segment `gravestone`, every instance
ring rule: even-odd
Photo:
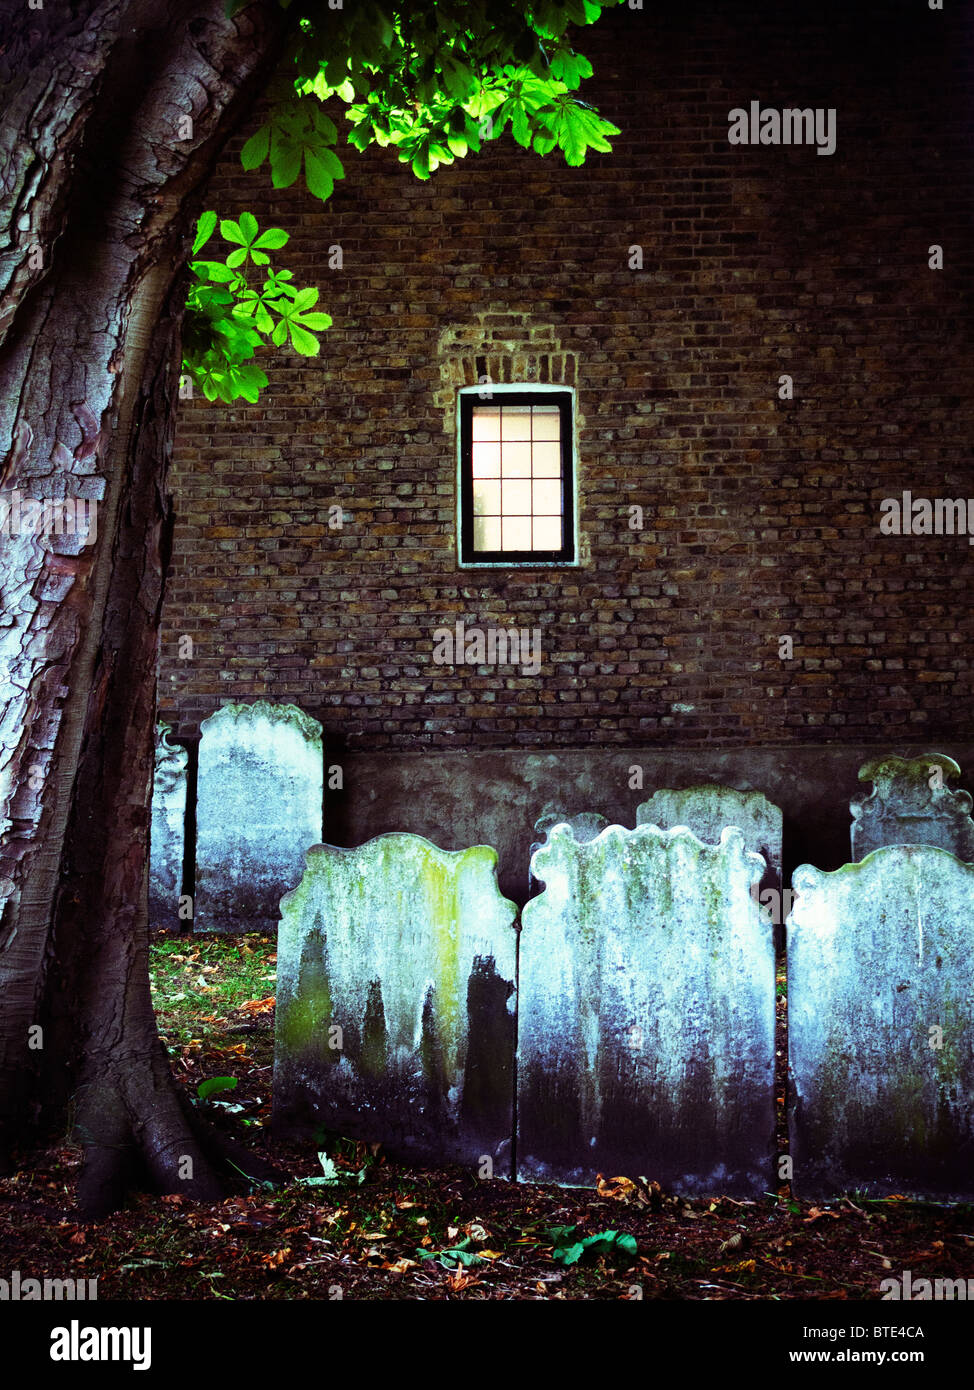
[[[194,921],[197,931],[276,931],[281,896],[300,881],[308,848],[322,839],[323,756],[321,724],[294,706],[259,701],[250,705],[229,703],[201,724],[197,803],[197,858]]]
[[[285,1131],[307,1132],[319,1125],[362,1140],[379,1141],[393,1157],[474,1164],[481,1176],[490,1176],[493,1164],[508,1165],[513,1124],[514,1000],[516,961],[515,905],[500,895],[496,875],[497,853],[487,845],[446,852],[418,835],[390,832],[352,850],[320,845],[307,852],[307,869],[298,887],[283,899],[279,939],[274,1094],[275,1123]]]
[[[974,1192],[974,866],[937,847],[888,846],[829,874],[804,864],[792,876],[797,897],[787,922],[789,1046],[792,1100],[789,1118],[794,1191],[804,1197],[827,1197],[854,1190],[970,1200]]]
[[[875,787],[868,797],[850,803],[852,860],[857,863],[878,847],[896,844],[922,844],[939,846],[966,862],[974,861],[974,822],[971,818],[972,797],[965,791],[953,791],[945,783],[960,775],[960,766],[952,759],[940,753],[907,759],[892,755],[869,761],[859,771],[859,781],[872,781]]]
[[[784,946],[784,906],[782,875],[783,818],[781,810],[759,791],[742,792],[736,789],[716,784],[705,784],[683,789],[660,789],[637,808],[636,825],[655,824],[667,829],[681,825],[688,826],[704,843],[717,844],[724,826],[736,826],[744,832],[746,848],[765,857],[767,869],[754,894],[773,920],[775,947],[779,950]]]
[[[523,908],[519,964],[518,1175],[527,1180],[591,1185],[598,1174],[645,1176],[686,1194],[724,1192],[755,1197],[768,1190],[772,1177],[775,1126],[773,1089],[775,969],[771,924],[751,895],[765,868],[761,856],[747,852],[741,830],[724,828],[719,845],[706,845],[686,828],[667,830],[648,824],[629,830],[613,824],[588,843],[578,843],[568,825],[557,825],[534,857],[533,870],[546,889]]]
[[[582,812],[574,815],[557,809],[546,809],[534,824],[535,833],[539,838],[530,845],[530,862],[533,862],[533,856],[549,836],[551,830],[555,825],[564,823],[571,826],[577,842],[583,843],[595,838],[608,826],[609,822],[604,816],[593,812]],[[537,891],[540,885],[529,868],[529,895]]]
[[[160,723],[156,730],[155,757],[151,814],[148,902],[150,927],[176,929],[180,926],[178,913],[183,871],[188,752],[184,746],[170,742],[171,727]]]

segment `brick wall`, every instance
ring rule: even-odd
[[[230,216],[245,208],[292,233],[282,259],[302,283],[316,283],[334,320],[318,359],[275,356],[259,406],[182,402],[172,480],[177,516],[160,677],[160,712],[186,737],[222,701],[262,697],[295,702],[323,721],[330,744],[351,749],[671,744],[942,742],[971,735],[974,550],[965,536],[879,535],[879,501],[889,496],[974,497],[971,207],[974,112],[972,12],[957,4],[753,5],[648,3],[609,15],[579,42],[597,70],[583,93],[623,129],[612,155],[591,156],[580,170],[523,152],[508,138],[420,183],[386,151],[346,152],[347,178],[324,206],[296,188],[274,193],[265,169],[243,176],[236,141],[217,169],[205,203]],[[581,558],[579,568],[475,571],[456,566],[455,393],[484,357],[495,379],[570,379],[578,390]],[[541,673],[433,664],[433,629],[455,624],[543,629]],[[728,111],[748,104],[837,108],[837,151],[728,144]],[[943,245],[944,270],[928,268],[928,247]],[[328,529],[329,507],[344,508],[343,530]],[[793,377],[794,399],[778,399],[781,374]],[[644,530],[630,530],[631,505],[644,508]],[[342,246],[343,269],[327,268],[332,245]],[[192,658],[177,655],[180,635],[193,637]],[[642,247],[643,269],[630,269],[630,246]]]

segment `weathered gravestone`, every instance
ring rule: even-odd
[[[805,1197],[825,1197],[860,1188],[876,1194],[896,1192],[971,1200],[974,1192],[974,868],[938,847],[890,846],[830,873],[804,864],[792,876],[797,897],[788,919],[788,1002],[791,1087],[790,1128],[795,1191]]]
[[[597,837],[609,824],[608,820],[602,815],[592,812],[583,812],[573,815],[558,809],[546,809],[536,821],[534,826],[535,834],[540,838],[530,845],[530,862],[533,863],[534,854],[548,838],[553,827],[558,824],[568,824],[572,829],[577,843],[584,843]],[[540,886],[529,867],[529,893],[534,893]]]
[[[879,847],[896,844],[922,844],[939,846],[966,862],[974,861],[974,822],[971,818],[972,798],[966,791],[952,791],[945,782],[960,775],[960,766],[952,759],[940,753],[907,759],[892,755],[869,761],[859,771],[859,780],[874,782],[874,789],[868,797],[850,803],[852,860],[859,861]]]
[[[763,873],[762,857],[748,852],[740,829],[724,829],[719,845],[706,845],[687,829],[609,827],[595,839],[579,845],[568,826],[558,825],[534,857],[533,871],[546,888],[523,909],[520,945],[518,1078],[518,1176],[528,1180],[591,1184],[598,1173],[644,1175],[686,1194],[724,1192],[755,1196],[767,1191],[772,1178],[775,1125],[773,1092],[775,967],[771,925],[750,892]]]
[[[496,875],[497,853],[487,845],[446,852],[420,836],[390,832],[352,850],[319,845],[307,852],[308,867],[298,887],[284,898],[279,936],[274,1096],[275,1123],[285,1130],[306,1130],[318,1125],[383,1145],[393,1155],[473,1164],[486,1177],[482,1159],[507,1160],[513,1128],[515,905],[500,895]]]
[[[170,742],[171,727],[160,723],[156,731],[155,760],[151,813],[148,903],[150,927],[178,928],[180,924],[178,912],[182,884],[188,753],[185,747]]]
[[[201,724],[197,804],[197,858],[194,921],[197,931],[276,931],[281,896],[300,881],[307,849],[322,839],[323,756],[321,724],[296,707],[259,701],[251,705],[227,704]]]
[[[754,893],[775,924],[774,939],[777,950],[784,946],[784,920],[786,913],[782,888],[782,862],[783,818],[781,809],[759,791],[744,792],[717,784],[705,784],[683,789],[660,789],[637,808],[636,825],[654,824],[667,829],[682,825],[691,829],[705,844],[717,844],[725,826],[737,826],[744,833],[746,849],[764,856],[767,868]]]

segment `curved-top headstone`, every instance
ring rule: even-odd
[[[755,886],[755,895],[773,921],[775,947],[780,950],[784,944],[784,918],[786,914],[782,878],[783,815],[781,810],[759,791],[745,792],[718,784],[704,784],[682,789],[660,789],[637,808],[636,825],[655,824],[668,829],[684,825],[707,844],[718,844],[723,828],[734,825],[743,832],[747,849],[764,857],[767,868],[760,885]]]
[[[556,825],[533,859],[533,871],[546,888],[523,909],[519,964],[518,1174],[527,1180],[591,1184],[598,1173],[643,1175],[686,1193],[761,1194],[772,1180],[775,1124],[773,1095],[775,966],[771,925],[751,894],[764,872],[764,859],[747,851],[741,830],[727,827],[718,845],[706,845],[687,828],[609,826],[595,839],[579,844],[568,825]]]
[[[966,791],[949,789],[946,783],[960,775],[960,767],[952,758],[941,754],[930,754],[912,758],[891,755],[868,761],[859,771],[859,781],[871,781],[875,787],[868,797],[851,802],[851,855],[853,862],[860,861],[877,848],[895,844],[918,844],[933,845],[947,850],[965,862],[974,861],[974,822],[971,818],[972,798]]]
[[[659,789],[637,808],[636,824],[658,825],[665,830],[685,825],[706,844],[717,844],[725,827],[734,826],[742,830],[747,850],[763,855],[780,880],[782,856],[782,811],[759,791],[744,792],[717,784],[704,784],[682,789]]]
[[[160,722],[156,731],[155,759],[151,813],[148,904],[150,927],[179,928],[178,913],[183,871],[188,752],[184,746],[170,742],[171,730],[169,725]]]
[[[858,1187],[875,1194],[895,1192],[969,1200],[974,1196],[974,866],[940,848],[921,846],[888,846],[830,873],[803,864],[792,877],[797,897],[788,919],[788,998],[791,1099],[789,1120],[794,1190],[805,1197],[835,1196]]]
[[[417,835],[391,832],[351,850],[319,844],[307,853],[307,868],[299,886],[282,900],[278,945],[274,1107],[275,1124],[294,1131],[322,1126],[356,1138],[381,1142],[392,1155],[474,1164],[484,1176],[483,1159],[502,1160],[509,1152],[513,1121],[515,905],[500,895],[496,874],[497,852],[486,845],[448,852]]]
[[[609,824],[608,820],[597,812],[581,812],[573,815],[561,809],[546,809],[536,821],[534,827],[535,834],[539,837],[530,847],[530,857],[532,861],[535,853],[549,837],[552,829],[558,824],[568,824],[572,829],[577,842],[584,843],[597,837]],[[534,892],[539,885],[529,867],[529,892]]]
[[[197,849],[194,924],[198,931],[276,931],[281,896],[301,880],[307,849],[322,839],[323,756],[321,723],[294,706],[259,701],[250,705],[228,704],[201,724],[197,803]]]

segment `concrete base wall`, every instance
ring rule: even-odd
[[[668,752],[655,748],[609,749],[597,747],[542,753],[516,751],[325,753],[326,767],[342,767],[343,790],[325,790],[324,836],[328,843],[350,848],[384,832],[407,831],[422,835],[450,851],[483,842],[498,849],[500,891],[520,904],[527,898],[529,847],[535,839],[534,822],[551,803],[570,812],[593,810],[626,827],[636,826],[636,808],[658,788],[716,782],[743,790],[759,790],[784,810],[784,882],[799,863],[809,862],[826,871],[851,861],[849,801],[871,790],[857,780],[860,766],[879,752],[876,745],[785,747],[769,746]],[[974,742],[932,747],[918,743],[889,749],[908,757],[935,752],[951,756],[962,766],[961,786],[974,783]],[[630,787],[635,767],[642,769],[642,788]]]

